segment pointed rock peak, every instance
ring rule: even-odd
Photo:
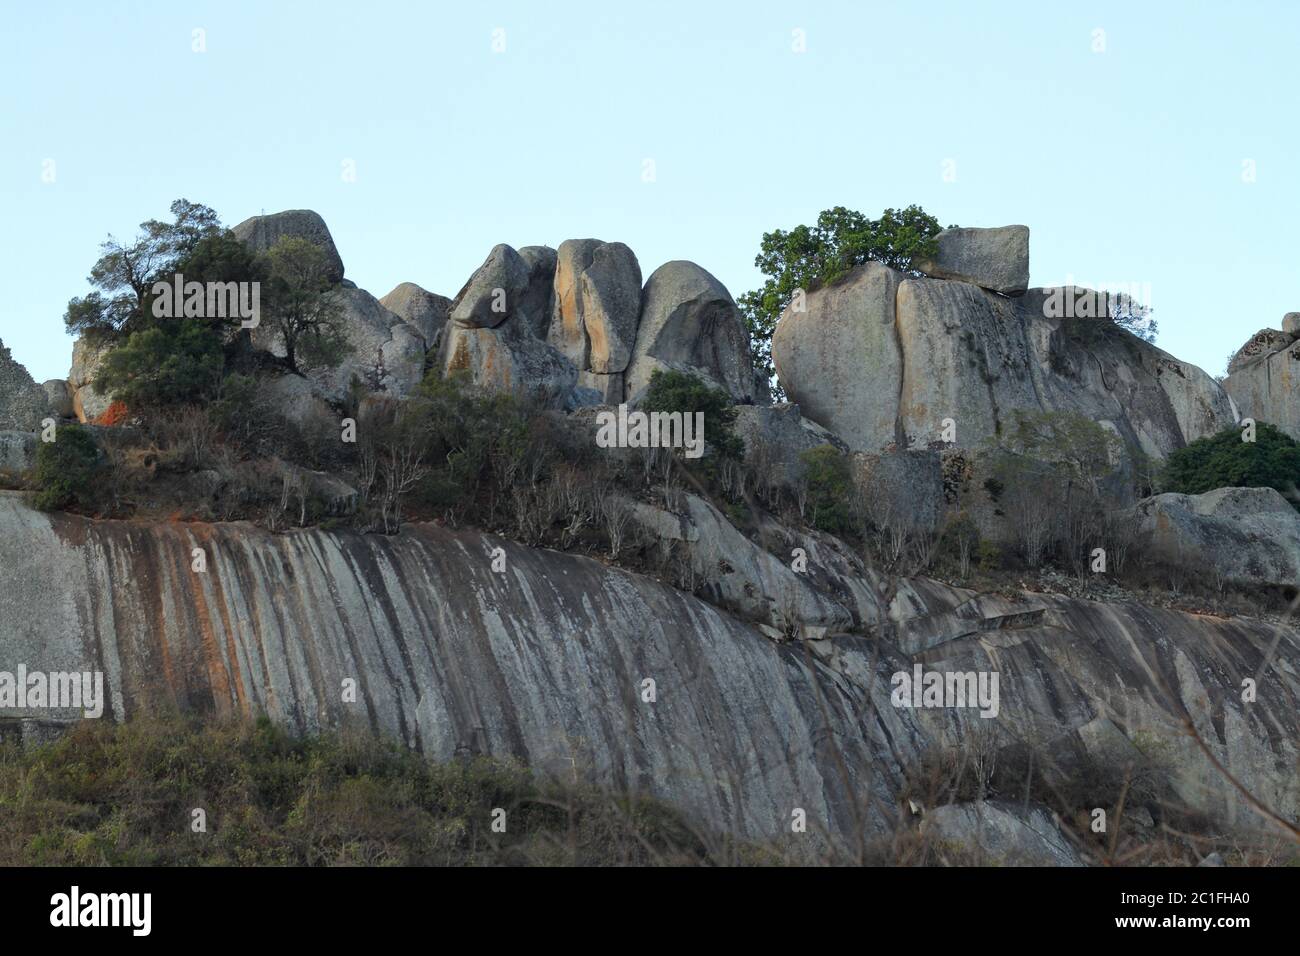
[[[283,237],[296,237],[305,239],[319,246],[325,251],[330,263],[330,279],[335,282],[342,282],[344,275],[344,266],[326,223],[319,214],[311,210],[288,210],[280,212],[252,217],[233,227],[232,234],[256,252],[265,252]]]

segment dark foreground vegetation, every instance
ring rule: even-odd
[[[580,769],[567,779],[546,779],[514,762],[478,757],[435,763],[392,742],[349,730],[296,738],[264,719],[215,722],[176,716],[126,722],[84,721],[54,742],[24,748],[12,739],[0,744],[0,865],[431,866],[560,865],[951,865],[997,864],[976,847],[927,835],[923,808],[986,798],[1050,807],[1085,862],[1188,866],[1217,851],[1228,865],[1299,865],[1294,845],[1265,837],[1245,840],[1216,834],[1197,816],[1168,801],[1158,750],[1136,769],[1092,768],[1062,789],[1031,755],[999,765],[990,751],[936,752],[911,769],[895,831],[845,847],[830,847],[811,824],[807,832],[759,844],[699,831],[679,812],[649,797],[620,794],[582,782]],[[1109,835],[1090,833],[1088,808],[1099,803],[1113,809]],[[492,827],[504,810],[504,833]]]

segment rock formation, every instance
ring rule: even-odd
[[[625,383],[628,400],[633,403],[643,395],[655,370],[673,369],[695,373],[743,403],[752,402],[755,389],[747,335],[742,317],[729,292],[715,277],[694,263],[679,260],[666,263],[650,275],[642,292],[640,321]]]
[[[946,423],[958,446],[973,449],[1000,435],[1018,411],[1071,411],[1102,423],[1132,447],[1156,459],[1236,421],[1225,391],[1209,375],[1124,331],[1106,319],[1052,314],[1054,300],[1065,298],[1067,290],[1036,289],[1011,299],[966,281],[906,276],[877,263],[867,263],[790,305],[776,327],[772,347],[773,360],[784,389],[808,417],[836,433],[859,451],[943,442]],[[989,251],[979,243],[969,256],[982,263]],[[992,283],[990,269],[980,280]]]
[[[602,782],[656,794],[695,814],[702,824],[763,838],[783,832],[796,805],[836,840],[851,840],[859,813],[872,833],[893,827],[903,772],[928,747],[957,746],[977,715],[943,709],[919,711],[890,703],[890,674],[925,667],[1001,674],[999,735],[1039,743],[1063,763],[1098,745],[1093,722],[1105,717],[1127,738],[1156,741],[1169,758],[1169,782],[1184,799],[1224,825],[1258,826],[1256,818],[1180,728],[1178,709],[1186,707],[1211,753],[1259,797],[1292,817],[1300,807],[1296,766],[1300,713],[1293,664],[1300,652],[1295,632],[1250,619],[1223,620],[1129,605],[1106,605],[1047,595],[983,596],[921,580],[904,586],[887,614],[912,635],[907,652],[880,628],[877,646],[859,636],[832,634],[804,646],[779,643],[695,597],[580,556],[531,550],[491,536],[422,525],[393,537],[317,531],[272,535],[244,525],[96,521],[32,511],[17,496],[0,493],[0,610],[5,658],[45,670],[84,668],[104,671],[111,719],[175,705],[213,715],[262,713],[301,732],[356,723],[387,733],[439,760],[467,751],[517,757],[541,772],[568,770],[575,755]],[[854,584],[875,624],[886,622],[882,593],[869,575]],[[755,567],[726,538],[710,543],[736,567]],[[1242,704],[1240,681],[1259,677],[1258,702]],[[345,677],[358,681],[357,703],[344,704],[339,689]],[[656,681],[657,702],[644,703],[638,692],[647,677]],[[207,573],[191,571],[194,547],[207,554]],[[506,574],[492,571],[491,552],[504,548]]]
[[[25,431],[38,429],[42,420],[51,414],[48,397],[44,389],[35,383],[24,367],[13,359],[8,349],[0,341],[0,430],[14,430]]]
[[[282,238],[288,237],[305,239],[321,247],[327,256],[329,265],[328,276],[332,282],[344,281],[344,266],[329,229],[320,215],[312,210],[288,210],[277,213],[252,217],[233,227],[232,232],[236,238],[243,242],[256,252],[266,252]]]
[[[1300,362],[1300,313],[1288,313],[1283,320],[1283,330],[1265,329],[1257,333],[1238,351],[1229,364],[1227,376],[1222,386],[1234,402],[1241,416],[1272,424],[1296,439],[1300,438]]]
[[[1224,488],[1197,495],[1163,493],[1138,503],[1134,510],[1141,532],[1149,541],[1151,558],[1186,570],[1188,574],[1207,576],[1220,583],[1250,588],[1264,586],[1300,588],[1300,513],[1273,488]]]
[[[383,307],[414,327],[431,350],[443,330],[451,309],[451,299],[426,291],[414,283],[404,281],[378,301]]]
[[[933,259],[922,259],[916,263],[917,270],[933,277],[965,281],[992,291],[1008,295],[1021,295],[1027,291],[1029,278],[1029,229],[1021,224],[997,228],[952,228],[941,231],[936,237],[937,252]]]

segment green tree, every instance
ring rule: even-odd
[[[247,335],[236,318],[194,317],[155,317],[152,311],[153,295],[148,291],[144,301],[144,312],[126,339],[110,350],[94,382],[96,392],[110,395],[136,409],[212,399],[227,368],[227,352],[237,338],[247,348]],[[169,270],[183,274],[187,282],[265,282],[267,264],[228,232],[205,232],[184,245],[185,253],[170,262]]]
[[[133,333],[126,342],[108,353],[96,377],[94,386],[97,392],[109,394],[133,409],[155,408],[172,404],[203,400],[212,396],[223,377],[225,359],[220,338],[202,319],[174,319]]]
[[[299,237],[283,237],[268,251],[270,286],[266,311],[272,328],[284,345],[287,366],[297,373],[304,367],[337,366],[348,348],[342,329],[342,310],[337,290],[329,278],[329,262],[323,250],[317,245]]]
[[[35,507],[47,511],[60,510],[72,506],[89,507],[93,505],[96,491],[96,480],[103,466],[98,447],[90,432],[78,425],[58,426],[53,442],[41,442],[37,451],[34,475],[37,490],[34,499]]]
[[[181,198],[171,204],[172,221],[149,220],[141,224],[139,235],[126,246],[111,235],[101,246],[101,256],[92,267],[88,281],[95,290],[85,296],[71,299],[63,320],[69,332],[103,342],[121,340],[150,323],[146,304],[152,284],[176,272],[176,264],[204,238],[219,232],[221,227],[216,214],[211,208]]]
[[[1300,507],[1300,497],[1296,489],[1300,482],[1300,443],[1270,424],[1258,423],[1255,427],[1255,441],[1243,441],[1243,432],[1237,428],[1228,428],[1212,436],[1200,439],[1170,454],[1161,479],[1164,490],[1188,494],[1197,494],[1223,487],[1272,487]]]
[[[848,457],[832,445],[824,444],[802,452],[799,457],[804,467],[804,477],[807,483],[807,511],[809,524],[816,529],[833,534],[838,534],[854,530],[856,526],[852,505],[854,493],[851,469]]]
[[[675,370],[655,370],[652,375],[640,408],[646,412],[680,412],[688,414],[702,412],[704,416],[704,436],[707,447],[716,455],[738,461],[744,458],[744,444],[733,428],[736,418],[736,412],[732,398],[724,391],[710,386],[697,376]]]
[[[743,294],[738,302],[749,330],[753,365],[772,379],[771,338],[777,322],[798,289],[807,291],[837,279],[856,266],[871,260],[910,273],[915,259],[936,254],[935,237],[940,230],[939,221],[914,204],[902,210],[886,209],[878,219],[872,219],[841,206],[821,212],[814,226],[800,225],[789,231],[778,229],[763,235],[755,265],[768,277],[760,289]]]
[[[1125,293],[1119,293],[1109,296],[1109,316],[1114,323],[1149,343],[1154,343],[1158,333],[1158,322],[1152,316],[1152,308],[1140,302]]]

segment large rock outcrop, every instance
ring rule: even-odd
[[[1230,363],[1223,387],[1233,400],[1240,415],[1272,424],[1296,439],[1300,439],[1300,328],[1289,330],[1265,329],[1253,336],[1236,354]],[[1287,321],[1294,313],[1289,313],[1282,323],[1296,325]]]
[[[508,392],[522,399],[550,407],[563,407],[569,400],[579,376],[572,363],[550,344],[534,336],[523,315],[519,315],[495,328],[463,327],[454,322],[448,324],[442,368],[445,374],[465,373],[472,384],[483,389]]]
[[[232,228],[233,235],[255,252],[266,252],[282,238],[301,238],[320,246],[325,253],[328,263],[328,276],[332,282],[342,282],[344,278],[344,266],[327,225],[319,214],[311,210],[288,210],[279,212],[251,217]]]
[[[1224,488],[1197,495],[1163,493],[1138,503],[1134,509],[1140,533],[1147,539],[1151,558],[1183,570],[1189,576],[1245,587],[1271,586],[1300,588],[1300,514],[1280,493],[1271,488]]]
[[[378,301],[382,306],[415,328],[429,348],[433,348],[436,340],[441,333],[450,313],[452,303],[449,298],[429,292],[412,282],[403,282]]]
[[[340,311],[338,323],[348,350],[336,366],[308,366],[304,372],[319,396],[327,401],[340,403],[348,399],[354,379],[366,388],[399,398],[409,396],[422,381],[425,356],[425,341],[415,327],[387,309],[366,290],[341,285],[333,288]],[[252,332],[254,344],[281,358],[286,354],[283,341],[271,324],[265,323]]]
[[[109,351],[109,347],[96,345],[82,337],[74,342],[71,366],[68,379],[68,383],[72,396],[74,414],[82,423],[93,422],[105,413],[113,402],[110,394],[98,392],[94,386],[95,377]]]
[[[27,431],[39,429],[43,419],[51,415],[48,398],[41,386],[37,385],[25,368],[13,359],[8,348],[0,342],[0,430],[12,430]]]
[[[830,285],[808,293],[804,310],[786,309],[773,337],[773,361],[786,392],[812,418],[862,451],[951,440],[960,447],[977,448],[1000,435],[1019,411],[1071,411],[1108,426],[1126,444],[1156,459],[1235,422],[1232,404],[1221,387],[1206,373],[1133,336],[1104,318],[1054,317],[1046,306],[1053,290],[1034,290],[1013,300],[962,281],[906,277],[870,262]]]
[[[548,340],[580,370],[602,375],[622,374],[627,368],[636,338],[640,313],[642,276],[635,254],[624,243],[582,239],[565,241],[559,246],[554,274],[553,308]]]
[[[110,719],[173,706],[212,715],[264,713],[299,732],[356,723],[393,736],[439,760],[468,751],[516,757],[544,773],[582,766],[595,781],[657,794],[694,814],[701,824],[766,839],[787,832],[794,807],[807,811],[809,829],[849,843],[861,820],[870,834],[896,827],[905,773],[928,748],[961,746],[975,723],[995,728],[998,747],[1029,743],[1061,762],[1094,740],[1098,717],[1163,755],[1165,779],[1179,796],[1223,826],[1259,826],[1259,819],[1183,729],[1184,708],[1209,752],[1261,800],[1291,818],[1300,810],[1298,640],[1294,631],[1261,621],[1213,618],[1133,605],[1101,604],[1051,595],[980,595],[921,580],[885,593],[868,575],[852,585],[877,612],[870,636],[830,635],[816,645],[779,643],[696,597],[587,558],[525,548],[490,535],[413,525],[396,538],[314,530],[274,535],[243,525],[97,521],[35,512],[14,494],[0,494],[0,668],[22,661],[31,670],[89,669],[104,672]],[[891,675],[919,664],[932,671],[995,672],[1001,677],[998,720],[951,708],[912,709],[891,704]],[[827,560],[852,577],[852,565],[811,544],[809,562]],[[1257,699],[1243,703],[1241,680],[1259,680]],[[192,571],[195,547],[207,555],[207,572]],[[356,703],[344,702],[344,680],[356,681]],[[894,641],[898,627],[906,626],[910,653]],[[505,557],[505,572],[492,571],[495,548]]]
[[[647,280],[641,297],[641,314],[632,357],[626,373],[626,392],[629,403],[641,399],[654,371],[673,369],[695,373],[728,392],[737,402],[752,402],[755,386],[747,332],[740,312],[725,286],[700,266],[688,261],[673,260],[658,268]]]
[[[469,279],[453,301],[450,318],[457,326],[464,328],[495,328],[519,312],[524,294],[528,288],[531,269],[514,248],[505,244],[499,244],[492,249],[484,262]]]
[[[902,274],[875,262],[859,266],[841,279],[807,294],[802,303],[791,304],[776,327],[772,342],[772,355],[778,377],[791,399],[799,404],[804,415],[834,432],[855,449],[875,451],[894,439],[903,369],[895,318],[895,302]]]

